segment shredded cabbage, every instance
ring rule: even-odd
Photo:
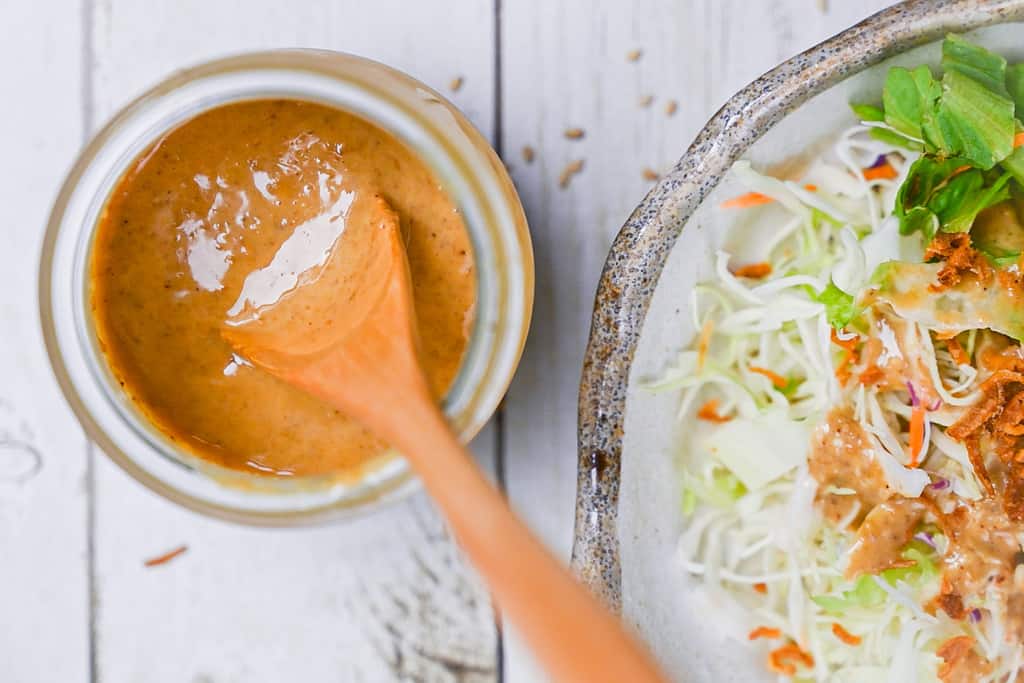
[[[810,437],[808,422],[792,420],[782,410],[771,410],[750,418],[736,418],[714,430],[705,443],[710,454],[719,461],[749,490],[757,490],[799,466],[805,459],[803,452]]]

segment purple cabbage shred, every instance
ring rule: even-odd
[[[919,399],[913,385],[910,381],[907,381],[906,385],[910,395],[911,403],[912,407],[919,407],[920,403]]]

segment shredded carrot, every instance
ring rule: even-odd
[[[946,680],[956,667],[959,662],[973,649],[975,641],[972,637],[965,635],[961,635],[950,638],[939,646],[936,652],[937,656],[943,660],[943,664],[939,667],[938,674],[940,680]]]
[[[834,372],[835,376],[842,386],[846,385],[852,375],[853,367],[856,364],[858,355],[855,349],[845,348],[841,357],[840,357],[838,365]]]
[[[789,386],[788,380],[784,377],[768,369],[752,365],[748,367],[750,371],[764,376],[768,378],[776,388],[782,390]]]
[[[913,408],[909,429],[910,461],[908,467],[916,467],[920,464],[919,460],[923,446],[924,434],[925,407],[920,405]]]
[[[1020,132],[1014,135],[1013,142],[1013,147],[1015,148],[1019,147],[1024,146],[1024,132]]]
[[[853,365],[857,362],[858,357],[857,348],[860,342],[860,337],[855,335],[848,339],[841,339],[834,328],[830,333],[832,342],[844,350],[834,374],[842,386],[845,386],[852,374]]]
[[[699,408],[696,415],[700,419],[712,422],[722,423],[730,421],[732,417],[720,415],[718,412],[719,399],[711,399]]]
[[[862,173],[865,180],[890,179],[896,178],[898,174],[893,166],[886,162],[876,166],[863,169]]]
[[[812,656],[802,650],[794,643],[790,643],[770,652],[768,660],[768,667],[771,671],[791,676],[796,673],[796,667],[793,662],[802,664],[808,668],[813,668],[814,664],[814,660]]]
[[[756,192],[749,192],[725,201],[721,204],[721,208],[747,208],[772,203],[776,200],[768,195]],[[812,184],[805,184],[804,189],[812,192],[817,191],[817,186]]]
[[[792,656],[796,658],[808,668],[812,668],[814,665],[814,660],[813,656],[799,648],[796,644],[789,644],[791,649],[787,652],[792,652]]]
[[[834,373],[837,380],[841,386],[845,387],[850,378],[852,373],[849,366],[850,365],[844,364],[837,368]]]
[[[698,349],[697,366],[698,370],[702,369],[705,361],[710,342],[711,337],[714,327],[713,320],[709,319],[703,324],[698,343]]]
[[[767,667],[772,672],[788,676],[793,676],[796,672],[796,668],[792,663],[781,661],[774,652],[769,655]]]
[[[955,338],[954,336],[946,340],[947,348],[954,361],[958,365],[970,365],[970,359],[967,353]]]
[[[762,638],[769,639],[777,639],[782,637],[781,629],[763,626],[759,626],[753,630],[748,635],[748,639],[752,641]]]
[[[847,339],[840,339],[835,329],[831,328],[831,342],[840,347],[849,351],[855,351],[860,340],[859,336],[855,335]]]
[[[754,591],[760,594],[767,594],[767,583],[757,582],[759,583],[754,583],[752,587]]]
[[[746,208],[771,203],[775,201],[773,198],[758,192],[749,192],[727,200],[721,204],[721,208]]]
[[[872,385],[878,383],[885,377],[885,373],[880,367],[875,364],[872,364],[864,369],[858,378],[859,384],[866,386]]]
[[[771,264],[767,262],[760,262],[744,265],[732,270],[732,274],[738,277],[743,277],[757,279],[763,278],[771,274],[772,270]]]
[[[832,623],[832,632],[838,639],[848,645],[855,646],[860,644],[862,640],[860,637],[850,633],[838,623]]]
[[[183,545],[163,554],[144,561],[144,567],[152,567],[164,564],[185,553],[188,549],[188,545]]]
[[[964,165],[955,169],[952,173],[949,178],[952,178],[968,170],[972,167],[969,165]]]

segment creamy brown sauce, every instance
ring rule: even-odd
[[[891,568],[909,566],[914,564],[903,560],[902,552],[912,539],[916,530],[923,520],[927,508],[921,501],[897,496],[872,508],[857,529],[856,539],[849,552],[849,562],[845,573],[848,578],[854,578],[864,574],[875,574]]]
[[[1015,568],[1015,559],[1020,548],[1018,540],[1019,525],[1009,520],[998,501],[991,498],[974,501],[959,501],[954,509],[940,518],[940,525],[949,540],[949,549],[944,558],[943,593],[955,594],[967,603],[972,596],[983,594],[989,588],[1005,590],[1010,588]]]
[[[351,472],[378,456],[385,446],[355,422],[312,397],[244,363],[220,336],[225,320],[252,310],[313,274],[343,230],[352,203],[377,192],[398,212],[410,262],[422,362],[435,395],[444,395],[454,379],[467,345],[474,317],[475,272],[469,239],[461,216],[426,165],[392,136],[354,115],[321,105],[285,100],[231,104],[202,114],[171,132],[140,156],[115,188],[98,225],[91,260],[91,304],[99,340],[112,372],[136,406],[171,439],[199,456],[231,468],[271,474],[298,475]],[[265,276],[246,277],[262,269]]]
[[[846,578],[854,578],[862,574],[876,574],[887,569],[908,565],[901,554],[924,518],[927,508],[922,502],[895,495],[888,488],[881,468],[874,458],[868,437],[846,409],[834,409],[814,433],[809,461],[809,471],[819,484],[817,500],[825,518],[835,525],[849,519],[856,532],[856,538],[849,552]]]
[[[813,435],[808,464],[810,474],[818,483],[817,500],[826,519],[836,525],[853,514],[855,524],[866,516],[874,506],[890,498],[891,494],[880,466],[874,459],[868,439],[860,426],[846,409],[836,409],[830,412],[825,421],[817,427]]]

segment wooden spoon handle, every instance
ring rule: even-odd
[[[404,408],[420,413],[403,417],[417,429],[403,429],[390,435],[393,444],[415,464],[424,483],[444,513],[462,547],[487,582],[500,609],[516,625],[554,681],[589,683],[642,683],[667,681],[641,646],[626,632],[621,623],[572,577],[569,571],[554,558],[511,510],[502,495],[488,481],[455,437],[437,407],[418,401],[404,401]]]
[[[417,357],[410,280],[396,215],[383,203],[382,220],[371,223],[385,240],[382,244],[369,242],[370,255],[388,257],[371,260],[376,269],[359,268],[363,283],[355,289],[365,295],[373,283],[388,278],[387,285],[362,319],[345,319],[353,310],[341,306],[330,330],[337,337],[333,344],[309,344],[310,332],[305,328],[294,330],[296,317],[287,317],[285,330],[271,346],[264,331],[255,342],[237,329],[230,335],[233,344],[257,359],[261,366],[292,384],[307,390],[355,418],[404,454],[442,510],[461,545],[488,584],[499,607],[520,630],[554,681],[578,683],[655,683],[665,680],[640,645],[627,634],[620,622],[597,602],[543,546],[513,513],[500,493],[489,483],[452,432],[431,393]],[[295,349],[305,339],[305,348]]]

